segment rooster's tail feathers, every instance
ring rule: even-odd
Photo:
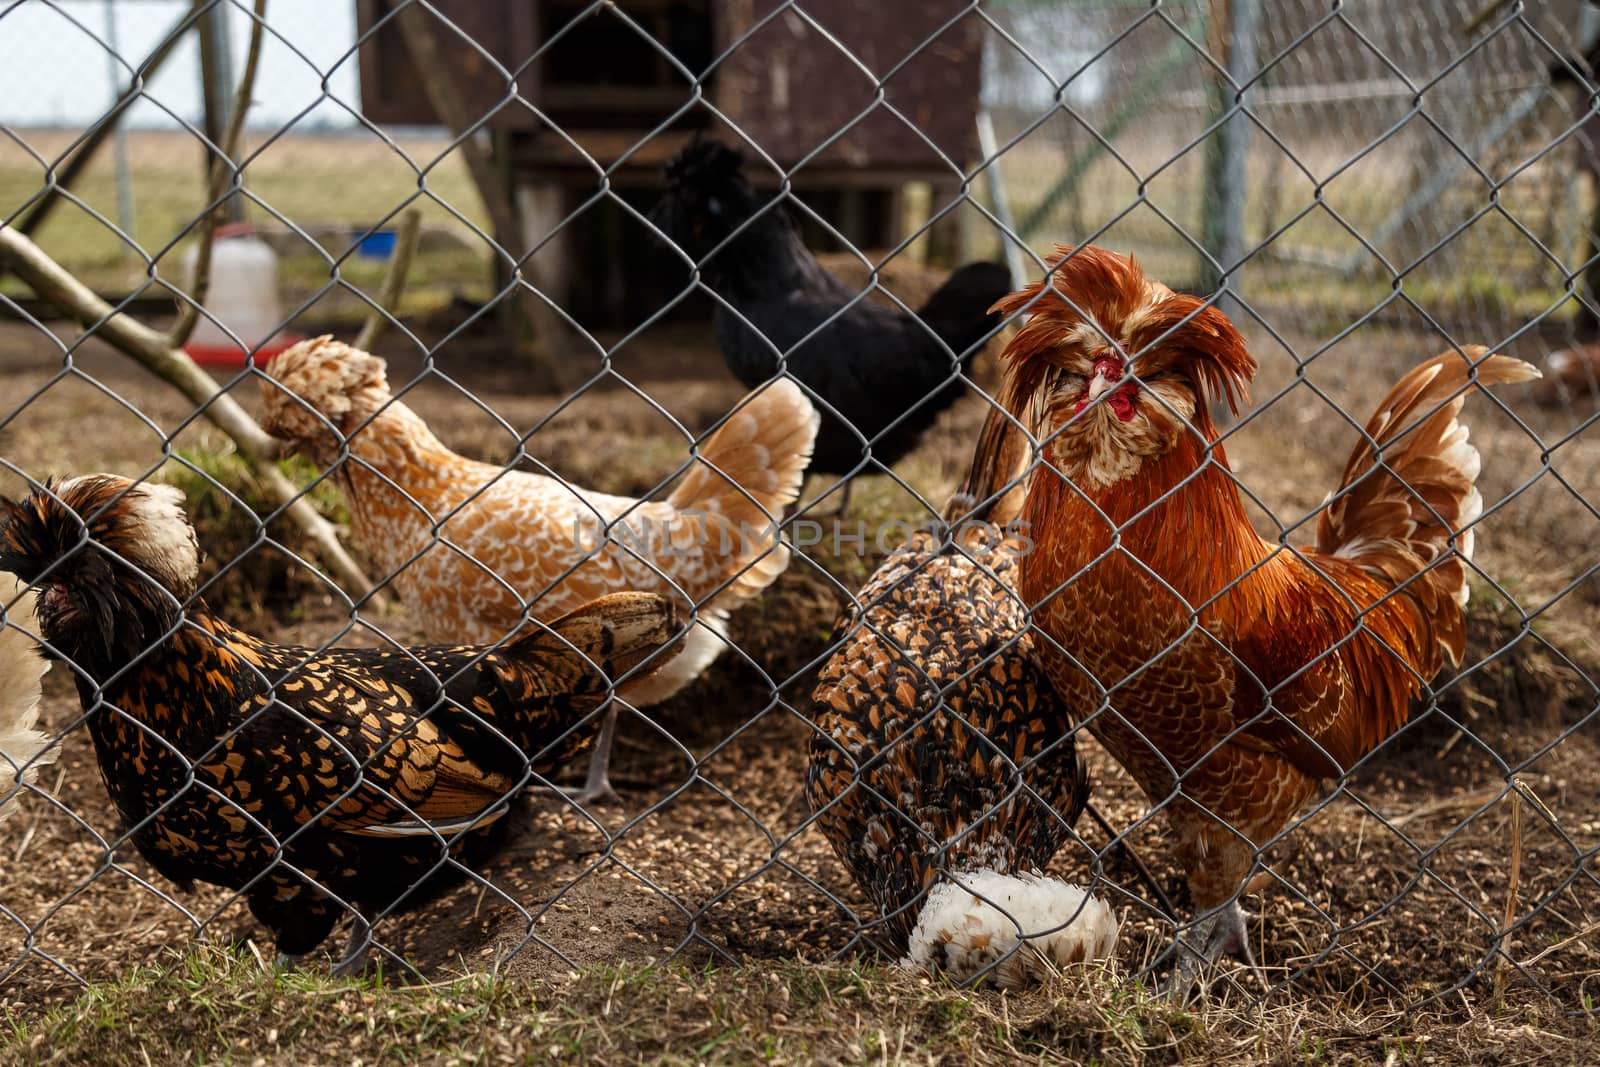
[[[798,385],[785,377],[761,387],[742,401],[736,412],[703,443],[697,462],[669,498],[674,508],[707,516],[709,522],[727,523],[723,542],[739,550],[725,555],[729,585],[713,603],[726,613],[766,588],[787,567],[788,549],[769,531],[775,531],[784,510],[798,498],[821,418]]]
[[[912,933],[903,966],[920,971],[940,970],[959,982],[987,973],[1003,988],[1017,988],[1067,965],[1109,959],[1116,946],[1119,928],[1109,905],[1080,887],[1055,879],[1030,874],[1008,875],[983,870],[938,883],[929,892]]]
[[[6,623],[0,630],[0,824],[13,812],[19,773],[23,784],[33,782],[39,766],[55,761],[57,750],[50,748],[50,735],[34,729],[41,691],[41,679],[49,667],[29,633],[38,633],[34,609],[34,595],[9,576],[0,576],[0,604],[6,608]]]
[[[952,524],[977,521],[1003,528],[1014,521],[1020,513],[1028,483],[1026,475],[1032,459],[1032,446],[1026,432],[1015,423],[1002,405],[993,402],[980,432],[966,478],[961,487],[947,501],[942,513],[943,520]]]
[[[1458,417],[1472,382],[1484,386],[1529,380],[1541,376],[1535,366],[1506,356],[1487,356],[1484,347],[1470,346],[1459,352],[1452,350],[1427,361],[1404,376],[1381,403],[1349,461],[1338,490],[1319,516],[1316,549],[1353,561],[1399,585],[1427,567],[1425,578],[1406,587],[1409,593],[1424,603],[1425,614],[1436,621],[1438,639],[1450,661],[1459,663],[1465,645],[1460,613],[1468,597],[1467,566],[1474,548],[1474,524],[1482,513],[1482,498],[1476,486],[1481,460]],[[1457,553],[1447,558],[1453,539]]]

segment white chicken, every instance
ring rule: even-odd
[[[14,801],[34,780],[40,767],[54,761],[58,754],[50,735],[35,729],[43,677],[49,668],[33,635],[38,632],[33,593],[10,574],[0,575],[0,607],[4,607],[4,625],[0,627],[0,823],[4,823],[15,809]]]

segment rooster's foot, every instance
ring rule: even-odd
[[[1202,971],[1213,965],[1225,954],[1242,958],[1256,975],[1264,989],[1269,987],[1251,948],[1246,921],[1246,914],[1235,899],[1205,918],[1197,922],[1178,939],[1178,962],[1166,988],[1166,993],[1172,1000],[1180,1002],[1186,999],[1198,981]]]
[[[620,798],[605,775],[601,775],[598,780],[592,779],[588,780],[581,787],[558,789],[561,794],[580,807],[586,807],[600,803],[620,803]]]
[[[601,802],[619,802],[619,798],[609,780],[610,755],[616,736],[618,709],[614,702],[607,711],[591,754],[584,784],[577,788],[557,788],[558,792],[583,809]]]
[[[337,964],[331,969],[331,976],[336,978],[357,977],[364,973],[372,943],[370,923],[358,915],[354,920],[349,938]]]

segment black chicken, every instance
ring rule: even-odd
[[[1017,985],[1053,965],[1107,957],[1116,941],[1117,923],[1105,903],[1080,888],[1038,875],[1069,836],[1088,799],[1088,775],[1076,748],[1074,710],[1057,699],[1034,649],[1026,611],[1013,588],[1026,541],[1000,529],[1014,520],[1022,495],[1014,483],[1027,458],[1025,443],[998,408],[985,424],[966,486],[945,509],[952,536],[921,532],[887,558],[836,624],[839,646],[821,670],[812,701],[815,727],[805,789],[820,828],[857,882],[876,905],[896,951],[907,952],[907,963],[965,980],[994,969],[1000,984]]]
[[[824,270],[803,243],[782,206],[756,193],[742,173],[742,157],[735,149],[714,140],[696,140],[666,166],[667,192],[651,215],[664,232],[699,264],[701,280],[717,295],[714,323],[721,352],[732,373],[749,388],[771,380],[779,371],[781,356],[789,373],[808,390],[823,415],[809,471],[843,476],[890,467],[914,447],[922,434],[965,390],[960,374],[1001,320],[990,308],[1013,288],[1007,268],[997,263],[977,262],[956,270],[914,315],[871,301]]]
[[[534,769],[567,760],[590,744],[615,681],[672,640],[678,631],[670,602],[650,594],[622,593],[601,598],[546,626],[535,624],[498,646],[314,650],[270,644],[216,619],[197,595],[199,553],[177,488],[93,474],[37,490],[19,502],[1,501],[0,566],[35,586],[39,630],[54,655],[71,661],[105,784],[140,851],[160,873],[182,885],[200,881],[239,890],[290,961],[321,944],[346,909],[353,913],[353,930],[339,972],[356,971],[366,959],[371,920],[430,899],[500,843],[511,802],[532,780]]]

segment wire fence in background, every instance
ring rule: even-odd
[[[463,453],[628,497],[660,490],[742,396],[692,321],[722,299],[655,235],[662,166],[698,134],[740,141],[756,185],[777,191],[832,270],[911,310],[960,261],[1007,255],[1033,280],[1054,241],[1132,251],[1151,276],[1210,298],[1217,285],[1262,362],[1253,406],[1227,436],[1258,527],[1269,540],[1301,543],[1357,429],[1401,372],[1444,348],[1478,342],[1557,373],[1534,390],[1471,398],[1465,417],[1483,458],[1484,543],[1474,570],[1467,659],[1403,729],[1257,855],[1269,878],[1261,956],[1275,985],[1438,1001],[1460,989],[1480,998],[1499,967],[1572,1009],[1587,1005],[1595,893],[1596,516],[1594,294],[1593,70],[1600,21],[1586,3],[1437,5],[1194,3],[959,4],[857,18],[849,5],[816,2],[484,5],[363,0],[349,22],[312,5],[268,4],[252,118],[225,202],[275,249],[284,328],[344,333],[380,302],[386,240],[407,207],[423,213],[418,255],[385,348],[394,390]],[[421,922],[379,921],[378,943],[427,974],[473,952],[540,970],[643,954],[821,958],[878,942],[876,912],[835,861],[798,797],[811,735],[809,695],[831,623],[891,546],[826,538],[806,545],[790,525],[796,559],[761,601],[729,621],[723,663],[671,704],[624,717],[623,804],[589,810],[534,798],[509,846]],[[1,93],[0,212],[13,229],[61,194],[30,236],[123,313],[159,319],[191,288],[186,263],[209,202],[202,175],[227,117],[202,102],[232,86],[255,15],[235,3],[103,5],[32,0],[0,12],[0,65],[42,87]],[[10,271],[0,281],[13,405],[1,425],[11,496],[28,480],[100,469],[179,482],[188,492],[223,602],[284,642],[421,642],[427,621],[351,603],[311,576],[282,508],[193,404],[104,350],[47,316],[49,300]],[[114,973],[131,945],[152,948],[196,935],[253,934],[235,893],[181,895],[137,857],[97,778],[80,714],[58,677],[45,708],[64,753],[9,831],[0,981],[26,999]],[[1102,888],[1124,916],[1127,968],[1143,969],[1190,919],[1162,816],[1083,734],[1108,833],[1080,827],[1051,870]],[[992,352],[970,368],[966,395],[893,470],[864,466],[860,528],[931,519],[958,479],[999,385]],[[67,53],[119,68],[117,102],[84,114],[85,91],[50,79]],[[350,524],[352,505],[305,461],[286,467],[324,516]],[[161,50],[152,23],[184,42],[220,32],[203,78],[194,52],[173,50],[159,79],[137,76]],[[1169,917],[1112,844],[1130,841],[1181,907]],[[74,149],[120,116],[120,145],[66,179]],[[227,394],[254,408],[261,369],[217,369]],[[438,49],[432,71],[400,31],[411,8]],[[540,356],[515,356],[517,330],[532,330]],[[466,122],[436,125],[453,98]]]

